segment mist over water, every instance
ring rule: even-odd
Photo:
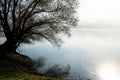
[[[71,33],[73,35],[69,38],[64,38],[64,42],[65,42],[60,49],[55,48],[49,43],[37,43],[33,45],[25,45],[21,47],[21,49],[22,53],[28,55],[33,58],[36,57],[42,56],[46,57],[47,64],[48,66],[54,64],[60,64],[64,65],[69,64],[71,65],[71,72],[74,73],[80,74],[81,77],[88,78],[95,78],[91,80],[120,80],[120,57],[119,59],[120,53],[120,14],[119,8],[120,6],[120,1],[118,0],[80,0],[80,7],[77,14],[80,21],[78,25],[78,27],[74,28]]]
[[[79,76],[85,79],[86,80],[85,78],[91,78],[91,80],[120,80],[120,9],[119,11],[120,5],[120,0],[79,0],[80,2],[80,7],[77,12],[78,18],[80,21],[79,23],[78,21],[78,26],[76,28],[72,28],[71,32],[72,36],[68,38],[67,37],[63,37],[64,44],[59,48],[57,48],[53,46],[48,42],[36,42],[33,44],[26,44],[19,47],[18,51],[22,54],[24,54],[32,58],[45,57],[46,61],[46,66],[48,67],[55,64],[60,64],[64,66],[67,66],[65,65],[70,64],[71,66],[71,73],[74,75]],[[4,43],[5,39],[6,38],[0,38],[0,43]]]
[[[37,43],[33,45],[25,45],[21,47],[21,49],[22,53],[27,55],[33,58],[41,56],[43,56],[46,58],[47,66],[49,66],[55,64],[60,64],[64,65],[69,64],[71,65],[71,72],[73,73],[80,74],[80,76],[88,78],[94,78],[99,77],[99,74],[97,72],[99,66],[104,64],[106,62],[111,62],[116,63],[120,68],[120,57],[119,59],[120,53],[120,30],[118,29],[113,29],[115,30],[108,28],[109,29],[100,28],[102,29],[88,28],[76,28],[72,29],[72,36],[69,38],[65,38],[64,40],[65,42],[60,49],[53,47],[51,44],[47,43]]]

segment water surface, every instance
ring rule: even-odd
[[[71,72],[75,73],[79,73],[82,77],[87,77],[94,78],[98,77],[105,78],[107,80],[107,78],[100,76],[105,73],[99,73],[103,70],[105,71],[104,69],[107,66],[112,65],[116,66],[118,68],[114,68],[118,71],[120,70],[120,57],[119,59],[120,53],[120,29],[115,29],[109,28],[103,29],[105,28],[76,28],[72,29],[72,36],[69,38],[65,38],[64,40],[65,42],[60,49],[54,47],[50,44],[48,42],[46,43],[37,43],[33,45],[25,45],[21,48],[23,53],[33,58],[37,57],[42,56],[46,57],[47,64],[48,66],[52,64],[61,64],[63,65],[70,64],[72,68],[71,67]],[[116,73],[116,74],[120,76],[120,73]],[[103,69],[101,68],[104,65]],[[109,65],[106,65],[104,64],[108,64]],[[105,80],[103,79],[101,79],[101,80]]]

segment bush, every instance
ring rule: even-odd
[[[63,78],[69,75],[70,74],[70,70],[71,66],[70,65],[64,66],[64,67],[58,64],[53,65],[52,67],[48,67],[48,69],[43,69],[43,68],[45,65],[45,58],[43,57],[39,57],[33,60],[33,67],[35,71],[36,72],[31,72],[33,73],[41,75],[44,75],[50,77]]]
[[[45,58],[43,57],[39,57],[33,60],[33,68],[35,69],[40,68],[44,66],[45,66]]]
[[[52,67],[48,68],[45,74],[47,74],[47,76],[52,77],[62,78],[69,75],[70,73],[70,67],[71,69],[70,65],[65,66],[67,67],[62,67],[58,64],[53,65]]]

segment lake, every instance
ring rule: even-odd
[[[33,58],[35,58],[41,56],[45,57],[46,59],[46,65],[49,66],[55,64],[60,64],[64,65],[69,64],[71,65],[71,73],[77,75],[78,73],[81,77],[86,78],[90,78],[96,80],[120,80],[120,57],[119,59],[120,53],[120,29],[114,28],[87,28],[75,27],[77,28],[73,28],[71,32],[72,34],[73,35],[69,38],[64,38],[64,43],[61,48],[57,48],[53,47],[50,43],[46,42],[41,43],[37,43],[30,45],[25,45],[20,48],[21,53],[25,54]]]

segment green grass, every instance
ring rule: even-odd
[[[0,77],[0,80],[61,80],[63,79],[52,78],[41,76],[34,75],[26,73],[21,73],[23,74],[17,74],[16,78],[15,76],[13,77],[14,76],[9,77],[11,76],[7,77]]]
[[[53,78],[48,77],[44,76],[41,76],[33,74],[30,74],[27,68],[20,64],[14,61],[7,59],[9,60],[5,59],[2,59],[1,55],[0,57],[0,80],[61,80],[63,79]]]

